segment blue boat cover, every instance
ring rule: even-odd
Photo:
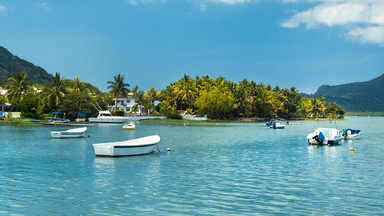
[[[78,113],[79,116],[84,117],[87,115],[83,113]]]
[[[347,136],[348,135],[348,131],[351,131],[351,134],[357,134],[361,132],[361,130],[355,130],[348,128],[349,129],[344,129],[342,134],[343,136]]]
[[[320,143],[321,142],[325,139],[325,138],[324,134],[321,132],[320,131],[318,138]]]
[[[53,114],[61,114],[63,112],[50,112]]]

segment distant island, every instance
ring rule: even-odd
[[[304,95],[304,97],[310,98],[314,97],[318,97],[322,96],[325,97],[325,101],[331,102],[335,102],[343,107],[345,111],[358,113],[361,112],[374,114],[375,113],[384,113],[384,73],[381,76],[365,82],[358,82],[333,86],[325,85],[320,86],[315,94],[309,95]]]
[[[45,81],[49,81],[52,79],[52,75],[47,73],[44,69],[18,57],[14,55],[5,48],[0,45],[0,86],[4,85],[10,77],[14,76],[18,72],[23,72],[27,74],[30,80],[37,84],[43,85]]]

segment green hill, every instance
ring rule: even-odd
[[[14,55],[5,48],[0,45],[0,86],[3,86],[7,81],[9,77],[11,77],[18,72],[25,72],[28,76],[30,80],[36,83],[40,84],[44,84],[44,81],[51,81],[52,75],[47,73],[44,69],[33,64]]]
[[[320,96],[325,96],[327,102],[335,102],[344,108],[345,111],[352,112],[384,112],[384,74],[369,81],[363,82],[359,82],[334,86],[324,85],[318,88],[317,92],[313,96],[317,97]]]

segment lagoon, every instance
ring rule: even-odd
[[[224,122],[196,123],[188,122],[184,123],[147,121],[136,124],[136,129],[132,131],[123,130],[120,124],[100,124],[88,127],[89,138],[69,139],[51,139],[49,131],[69,128],[56,126],[26,127],[0,126],[0,215],[261,215],[381,215],[384,211],[384,117],[349,117],[344,121],[329,122],[325,121],[294,121],[283,130],[268,129],[263,123],[244,123]],[[108,142],[136,138],[153,134],[160,135],[159,151],[150,155],[115,158],[107,158],[95,157],[91,143]],[[344,141],[338,146],[308,146],[306,136],[317,127],[336,127],[340,129],[346,128],[361,129],[362,133],[360,140]],[[356,149],[351,153],[350,148]]]

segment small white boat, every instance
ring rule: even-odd
[[[87,116],[83,113],[78,113],[78,118],[77,116],[76,122],[85,122],[86,120],[85,116],[86,117]]]
[[[64,131],[51,131],[51,137],[54,138],[78,138],[85,137],[86,135],[87,127],[80,127],[82,128],[77,128]]]
[[[185,111],[185,112],[181,114],[182,118],[182,119],[191,120],[203,121],[207,121],[208,117],[207,119],[207,114],[203,115],[201,114],[193,115],[187,114],[187,111]]]
[[[52,112],[51,113],[56,115],[53,117],[47,117],[48,122],[54,124],[63,124],[70,123],[70,120],[65,118],[66,114],[62,112]],[[61,116],[63,117],[60,117]]]
[[[351,140],[358,139],[360,137],[361,131],[359,130],[348,129],[350,128],[346,129],[344,129],[342,133],[342,138],[344,139]]]
[[[339,144],[340,140],[341,140],[341,136],[338,129],[334,128],[319,128],[315,130],[315,132],[308,134],[307,137],[308,143],[311,145],[335,145]]]
[[[160,136],[156,135],[144,137],[141,138],[123,141],[117,142],[101,143],[93,144],[95,155],[98,156],[114,157],[125,156],[140,155],[152,153],[156,149],[157,144],[160,140]]]
[[[133,123],[129,123],[131,124],[127,124],[123,125],[123,129],[126,130],[134,130],[135,128],[135,124]]]
[[[269,127],[275,129],[284,129],[285,127],[285,125],[281,124],[281,121],[275,121],[271,123]]]

